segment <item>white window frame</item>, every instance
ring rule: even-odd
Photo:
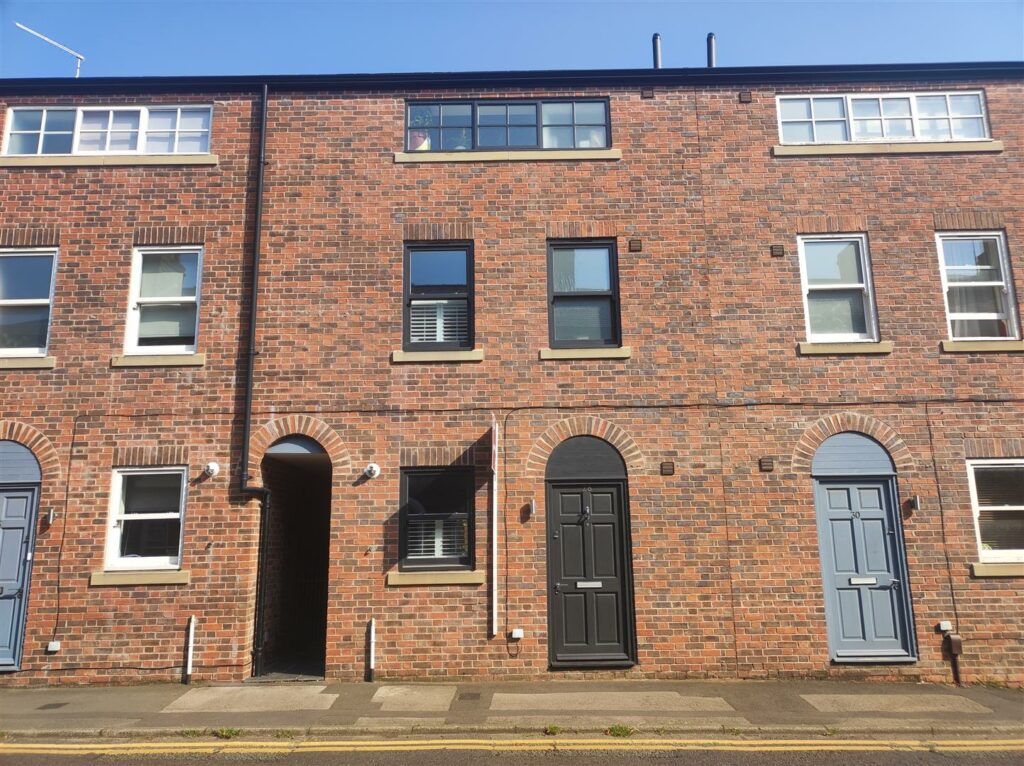
[[[59,249],[51,247],[43,248],[14,248],[0,250],[0,258],[39,255],[52,255],[52,263],[49,294],[46,299],[0,299],[0,307],[7,306],[23,306],[46,305],[48,309],[46,343],[43,347],[28,347],[24,348],[0,347],[0,357],[45,357],[48,352],[52,324],[55,284]]]
[[[959,341],[986,341],[1021,340],[1021,331],[1017,307],[1017,302],[1009,260],[1005,232],[1001,231],[944,231],[935,233],[935,237],[943,301],[947,323],[947,335],[950,340]],[[1005,317],[992,313],[961,314],[951,315],[948,292],[949,284],[947,277],[943,245],[944,240],[996,239],[1003,281],[999,283],[995,282],[957,283],[957,285],[992,286],[1000,286],[1003,291],[1008,312]],[[954,337],[952,330],[953,319],[962,320],[1005,319],[1012,329],[1012,334],[1005,336],[968,336]]]
[[[1024,562],[1024,549],[1017,550],[987,551],[983,548],[980,529],[980,511],[977,494],[975,471],[975,466],[985,466],[1024,467],[1024,459],[968,459],[966,462],[974,526],[980,561],[984,563],[1017,562]],[[993,511],[1019,511],[1024,510],[1023,506],[986,506],[985,510]]]
[[[205,156],[212,152],[213,122],[213,106],[208,104],[153,104],[149,105],[119,104],[78,106],[54,104],[9,107],[6,112],[2,156],[32,156],[36,157],[134,155],[175,156]],[[41,154],[42,140],[38,142],[35,154],[9,154],[14,111],[71,110],[76,111],[72,141],[72,149],[70,154]],[[182,109],[206,109],[210,114],[207,151],[199,153],[189,152],[150,152],[146,150],[149,110],[178,110],[178,120],[175,126],[180,126],[180,113]],[[83,151],[79,149],[83,113],[91,111],[136,111],[140,112],[138,141],[136,150],[100,151]],[[174,129],[175,137],[175,150],[177,147],[180,127]],[[109,121],[108,119],[107,143],[109,144]]]
[[[780,145],[822,145],[860,143],[947,143],[987,141],[992,139],[984,90],[964,90],[958,91],[868,92],[824,93],[789,93],[776,95],[777,129]],[[948,117],[935,119],[954,119],[949,112],[949,97],[954,96],[965,96],[978,95],[981,105],[981,114],[963,117],[982,117],[985,136],[969,138],[956,138],[953,134],[952,122],[950,122],[950,139],[921,138],[919,123],[921,119],[934,119],[927,117],[919,117],[917,111],[917,97],[946,96]],[[911,119],[913,136],[907,137],[856,138],[854,131],[855,119],[852,114],[852,101],[859,99],[880,99],[885,98],[905,98],[910,100],[911,114],[906,119]],[[817,141],[813,115],[813,100],[822,98],[844,98],[847,140],[842,142],[828,141]],[[810,142],[794,142],[786,141],[783,134],[783,122],[808,122],[804,119],[782,120],[782,102],[796,99],[812,99],[812,135],[816,138]],[[841,118],[831,120],[838,122]]]
[[[126,330],[124,350],[126,355],[193,355],[197,353],[199,343],[202,275],[205,249],[201,246],[142,246],[133,248],[129,295],[126,319]],[[147,254],[172,253],[197,253],[196,294],[193,299],[189,296],[177,297],[140,299],[141,277],[143,256]],[[194,302],[196,307],[196,322],[194,343],[190,345],[139,345],[140,304],[153,305],[162,304],[178,304]]]
[[[828,343],[865,343],[878,342],[880,336],[867,238],[865,234],[832,234],[802,235],[797,237],[801,282],[801,286],[805,323],[805,336],[809,342]],[[810,286],[808,282],[805,248],[805,243],[821,241],[857,241],[860,254],[863,283],[859,285],[855,284],[843,283]],[[809,294],[811,290],[818,292],[833,290],[851,290],[859,288],[863,291],[865,306],[866,333],[812,333]]]
[[[186,500],[188,484],[188,468],[184,466],[166,467],[122,468],[114,469],[112,477],[104,567],[106,571],[141,570],[180,570],[181,566],[186,510]],[[178,513],[144,514],[145,519],[180,519],[180,529],[177,556],[121,557],[120,550],[122,523],[126,518],[139,520],[142,515],[123,513],[124,487],[124,477],[134,475],[157,475],[159,474],[178,474],[181,478],[181,490]]]

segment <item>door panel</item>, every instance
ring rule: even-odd
[[[33,534],[33,524],[37,493],[36,488],[2,488],[0,492],[0,670],[17,668],[24,631],[25,607],[29,582],[30,564],[29,556]]]
[[[548,483],[549,571],[550,596],[549,605],[549,641],[552,666],[576,666],[631,665],[632,610],[628,601],[631,593],[624,564],[627,538],[624,526],[623,483],[577,485]]]
[[[905,556],[896,508],[894,483],[888,480],[860,480],[850,479],[816,480],[816,502],[831,658],[841,661],[869,661],[875,659],[912,659],[912,617],[905,575]]]
[[[564,595],[563,604],[563,621],[564,638],[566,646],[585,647],[588,643],[587,628],[589,623],[585,593],[570,593]]]

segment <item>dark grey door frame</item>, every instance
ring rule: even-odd
[[[34,556],[40,494],[40,483],[13,484],[0,484],[0,492],[21,491],[30,492],[31,498],[27,521],[26,556],[21,586],[19,611],[15,616],[19,632],[15,639],[17,647],[13,664],[0,665],[0,672],[14,672],[21,669],[24,650],[32,570]]]
[[[591,477],[575,479],[560,478],[556,480],[549,479],[545,483],[546,517],[547,602],[549,666],[553,669],[631,667],[638,664],[634,589],[632,567],[632,546],[628,494],[628,482],[624,479],[603,479]],[[601,660],[584,658],[578,661],[557,660],[555,642],[552,637],[556,616],[556,601],[554,596],[557,577],[552,554],[556,540],[553,536],[553,519],[557,513],[556,496],[559,489],[578,486],[597,487],[614,487],[618,490],[619,506],[619,533],[617,542],[622,563],[622,592],[624,604],[623,624],[623,635],[627,659]]]

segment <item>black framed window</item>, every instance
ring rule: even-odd
[[[571,99],[565,100],[442,102],[416,102],[407,104],[406,151],[446,151],[552,149],[597,149],[611,147],[611,132],[608,99]]]
[[[583,240],[550,242],[548,247],[549,277],[549,343],[551,348],[576,348],[620,346],[620,327],[616,247],[614,241]]]
[[[430,243],[426,244],[407,244],[405,250],[404,345],[405,350],[446,350],[469,349],[473,347],[473,270],[472,247],[470,243]]]
[[[475,486],[473,469],[468,468],[401,468],[400,542],[399,569],[472,569],[474,565],[474,504]]]

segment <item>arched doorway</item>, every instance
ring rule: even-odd
[[[815,453],[812,466],[830,657],[833,662],[902,662],[915,660],[913,620],[894,463],[885,448],[872,438],[856,432],[841,432],[826,439]]]
[[[254,675],[277,677],[323,677],[325,668],[327,602],[332,474],[331,460],[321,445],[309,437],[294,435],[280,440],[267,449],[261,465],[264,485],[270,493],[261,534],[261,553],[254,642]]]
[[[551,668],[598,667],[628,667],[636,664],[636,648],[626,465],[615,447],[594,436],[576,436],[562,442],[551,453],[546,468],[549,658]]]
[[[8,440],[0,440],[0,671],[18,670],[21,663],[32,561],[29,554],[33,551],[41,477],[40,465],[31,451],[19,443]]]

